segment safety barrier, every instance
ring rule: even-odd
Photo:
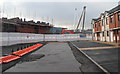
[[[85,38],[81,37],[80,38],[80,34],[39,34],[25,33],[13,33],[9,32],[11,33],[5,32],[0,32],[0,36],[1,34],[0,39],[0,46],[7,46],[16,44],[25,43],[39,42],[42,41],[71,41],[83,39],[91,39],[92,37],[91,36],[83,37]]]
[[[42,44],[36,44],[36,45],[23,49],[12,53],[15,55],[20,56],[20,57],[25,55],[26,54],[31,52],[37,49],[37,48],[42,46]]]
[[[12,55],[4,56],[5,57],[0,57],[0,64],[4,63],[8,63],[15,60],[19,59],[23,56],[33,51],[42,46],[44,45],[42,44],[37,44],[35,45],[34,45],[30,47],[17,51],[12,53]]]
[[[2,64],[2,57],[0,57],[0,64]]]
[[[1,61],[2,59],[1,64],[3,63],[6,63],[16,60],[20,58],[19,56],[11,55],[7,56],[1,57]]]

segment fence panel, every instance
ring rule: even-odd
[[[0,46],[6,46],[15,44],[24,43],[41,42],[39,41],[69,41],[80,40],[84,39],[89,40],[87,39],[91,39],[93,38],[89,36],[89,37],[84,38],[80,38],[80,34],[39,34],[25,33],[14,33],[0,32],[0,35],[2,35],[0,38]]]

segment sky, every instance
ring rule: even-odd
[[[55,27],[64,27],[70,29],[74,29],[78,26],[77,25],[79,18],[80,17],[84,6],[87,6],[86,11],[85,30],[91,28],[91,20],[94,18],[100,17],[98,16],[105,11],[107,11],[113,8],[118,5],[118,2],[119,0],[88,0],[48,0],[50,1],[46,0],[5,0],[0,2],[1,12],[1,16],[11,18],[15,17],[26,18],[26,20],[30,20],[41,21],[48,22],[52,24],[53,23]],[[79,29],[81,29],[82,22],[81,21]],[[78,10],[75,10],[76,9]]]

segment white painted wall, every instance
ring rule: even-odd
[[[113,42],[113,31],[110,31],[110,41]]]
[[[101,31],[100,36],[100,41],[103,41],[103,36],[102,35],[103,33]]]
[[[85,38],[80,38],[80,34],[37,34],[23,33],[13,33],[1,32],[0,35],[1,35],[0,38],[0,46],[6,46],[15,44],[24,43],[41,42],[39,41],[69,41],[80,40],[84,39],[85,41],[85,39],[90,40],[92,39],[92,36],[88,36]]]

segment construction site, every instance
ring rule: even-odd
[[[96,18],[92,17],[91,22],[92,28],[86,29],[87,8],[90,8],[86,6],[82,6],[81,12],[79,17],[74,29],[69,29],[68,27],[64,27],[60,26],[61,27],[57,27],[53,24],[53,20],[52,18],[52,22],[39,21],[31,20],[26,20],[27,18],[14,17],[10,18],[6,17],[1,17],[0,20],[0,25],[1,29],[0,36],[1,34],[0,45],[0,49],[1,47],[0,54],[0,65],[1,73],[6,74],[4,73],[10,74],[10,73],[14,74],[19,73],[30,73],[51,72],[58,72],[79,73],[83,74],[87,73],[108,74],[119,74],[119,58],[118,60],[120,45],[120,5],[118,1],[118,5],[105,12],[100,14],[99,18]],[[75,8],[75,10],[79,10],[77,9]]]

